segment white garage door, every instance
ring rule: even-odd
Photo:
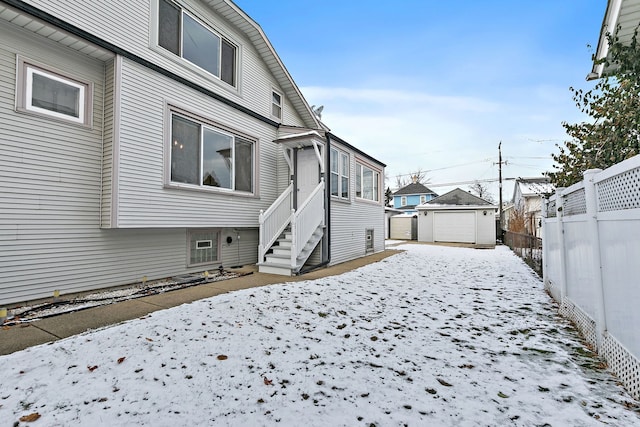
[[[434,242],[441,242],[475,243],[476,235],[475,212],[434,212]]]

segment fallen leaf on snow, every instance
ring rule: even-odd
[[[117,363],[119,364],[123,363],[126,358],[127,357],[121,357],[117,359]]]
[[[510,397],[502,392],[499,392],[498,395],[499,397],[503,398],[507,398]]]
[[[437,381],[442,385],[447,387],[451,387],[453,385],[449,383],[444,380],[443,380],[439,378],[437,378]]]
[[[263,380],[265,385],[273,385],[271,380],[266,377],[264,377]]]
[[[222,355],[218,355],[217,358],[219,360],[227,360],[228,358],[228,356],[224,355],[220,354]]]
[[[35,421],[41,417],[41,416],[38,412],[23,416],[19,419],[22,422],[31,422]]]
[[[92,366],[87,366],[87,367],[90,372],[92,372],[98,368],[98,366],[96,365]]]

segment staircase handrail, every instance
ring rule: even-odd
[[[291,267],[296,268],[297,258],[303,250],[306,244],[319,226],[324,224],[325,213],[324,198],[324,192],[325,184],[323,178],[321,181],[297,210],[293,213],[291,221],[292,240],[291,257]]]
[[[293,180],[283,192],[266,211],[260,211],[259,220],[260,229],[259,230],[259,262],[264,262],[266,252],[286,228],[292,219],[293,211]]]

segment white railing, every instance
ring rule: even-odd
[[[293,215],[291,223],[292,238],[291,261],[291,267],[296,268],[297,258],[301,253],[309,240],[313,234],[320,225],[324,225],[325,212],[324,207],[324,181],[323,179]]]
[[[260,230],[259,233],[259,263],[264,262],[266,252],[286,228],[293,216],[293,181],[266,211],[261,211],[259,217]]]

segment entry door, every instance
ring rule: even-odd
[[[306,200],[318,184],[320,181],[320,170],[318,161],[314,149],[311,147],[303,150],[298,150],[297,155],[296,181],[297,189],[297,202],[299,206]]]

